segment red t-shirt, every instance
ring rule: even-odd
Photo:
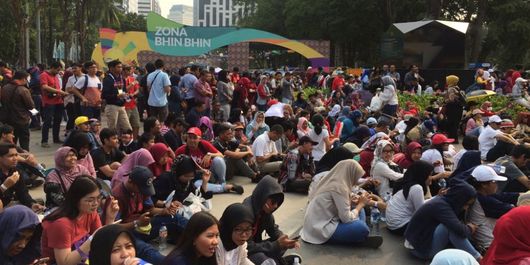
[[[187,145],[183,145],[176,149],[175,154],[175,155],[186,154],[186,149],[189,149],[189,154],[186,155],[188,155],[195,161],[199,164],[201,164],[203,158],[206,154],[207,153],[217,153],[219,152],[210,142],[205,140],[201,140],[197,149],[193,150],[189,148],[187,148]]]
[[[125,109],[132,109],[136,108],[136,101],[134,97],[132,97],[131,96],[130,101],[124,103]],[[131,95],[135,93],[139,88],[140,86],[138,82],[137,84],[128,89],[127,93]],[[134,76],[130,76],[126,78],[126,87],[127,87],[132,83],[136,80],[135,79]]]
[[[93,233],[103,225],[96,211],[95,213],[85,214],[74,220],[64,217],[58,219],[54,221],[44,221],[42,224],[43,230],[41,239],[42,249],[42,257],[49,257],[51,261],[55,261],[54,253],[54,249],[69,249],[76,243],[81,240],[86,241],[88,235]]]
[[[40,74],[40,84],[41,86],[46,85],[56,89],[58,91],[62,90],[61,89],[60,81],[58,75],[53,76],[49,73],[46,71],[42,71],[44,72]],[[42,100],[42,106],[44,107],[50,105],[54,105],[63,104],[63,98],[57,93],[55,97],[51,97],[49,92],[41,88]]]
[[[343,87],[345,84],[345,82],[343,78],[337,77],[335,78],[334,79],[332,85],[332,90],[334,91],[338,89]]]

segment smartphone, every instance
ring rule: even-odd
[[[289,237],[290,240],[299,240],[300,239],[300,235],[297,235]]]
[[[32,265],[36,265],[45,264],[48,262],[49,262],[50,258],[48,257],[44,258],[42,258],[37,260],[37,261],[32,264]]]

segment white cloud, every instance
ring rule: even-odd
[[[161,12],[163,17],[167,17],[172,6],[176,4],[181,4],[186,5],[193,6],[193,0],[159,0],[159,3],[161,7]]]

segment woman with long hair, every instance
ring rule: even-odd
[[[315,163],[319,161],[323,157],[326,152],[330,150],[333,143],[340,139],[336,138],[330,142],[329,131],[324,129],[324,119],[322,115],[317,114],[312,117],[311,122],[314,127],[308,134],[312,141],[319,143],[313,148],[312,153]]]
[[[98,214],[98,209],[101,201],[100,188],[98,184],[92,177],[86,176],[79,176],[74,181],[67,192],[63,204],[50,214],[44,218],[42,225],[43,229],[42,240],[42,257],[49,257],[52,264],[63,265],[76,265],[85,261],[88,257],[92,236],[96,230],[103,225]],[[105,224],[112,224],[119,210],[118,202],[111,197],[110,201],[105,204],[109,205],[104,209],[105,220]]]
[[[191,217],[175,248],[165,259],[162,264],[167,265],[179,264],[180,265],[217,265],[215,254],[219,242],[219,222],[214,216],[207,212],[198,212]]]

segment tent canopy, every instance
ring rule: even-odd
[[[460,32],[464,34],[466,34],[469,24],[470,23],[464,22],[458,22],[438,20],[424,20],[420,21],[400,23],[394,23],[393,25],[400,31],[404,34],[422,27],[429,24],[434,23],[438,23],[455,30]]]

